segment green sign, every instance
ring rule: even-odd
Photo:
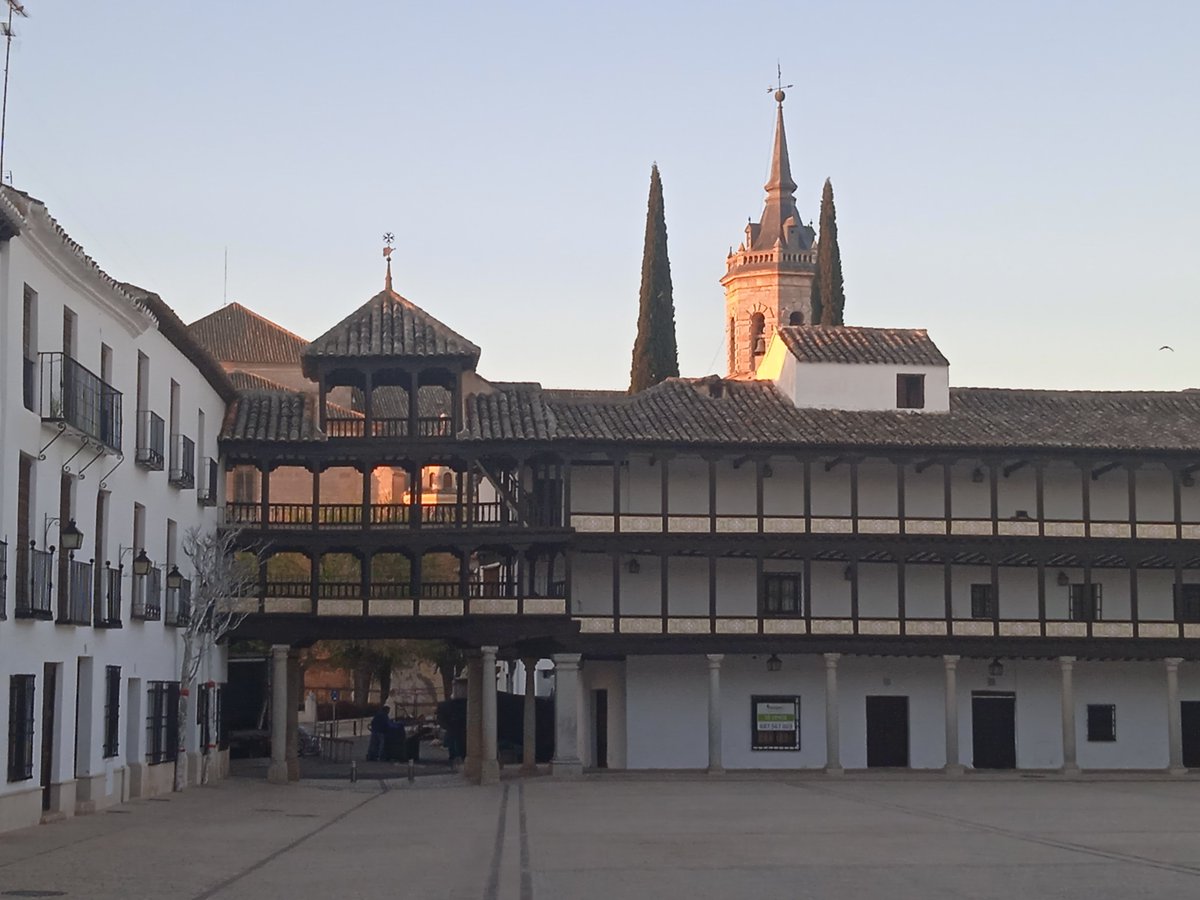
[[[757,731],[796,731],[797,727],[796,705],[794,701],[757,701],[755,714]]]

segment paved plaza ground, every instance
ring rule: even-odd
[[[831,778],[818,775],[621,775],[613,773],[563,782],[540,776],[484,788],[464,785],[458,775],[426,776],[414,782],[314,780],[278,787],[245,777],[160,800],[141,800],[91,817],[0,835],[0,897],[62,896],[100,900],[192,900],[398,898],[614,900],[618,898],[999,898],[1158,898],[1200,896],[1200,781],[1144,777],[1079,778],[969,776],[959,779],[909,774]]]

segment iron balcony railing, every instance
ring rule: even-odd
[[[162,608],[162,585],[163,577],[161,568],[153,565],[145,576],[134,576],[133,593],[131,613],[132,618],[145,621],[156,621],[161,618]]]
[[[181,580],[180,587],[175,589],[168,588],[166,594],[166,608],[164,621],[166,625],[177,627],[185,627],[190,623],[192,610],[191,605],[191,581],[185,578]]]
[[[67,591],[61,599],[61,606],[58,620],[59,624],[79,625],[90,625],[92,620],[94,585],[94,574],[93,561],[82,561],[67,559]]]
[[[197,491],[197,500],[201,505],[209,507],[215,506],[217,501],[218,473],[218,465],[216,460],[205,456],[201,461],[199,472],[199,481]]]
[[[106,564],[101,574],[101,593],[95,599],[94,626],[100,628],[122,628],[122,575],[123,567],[114,568]]]
[[[122,394],[75,360],[61,352],[39,353],[40,375],[40,414],[43,420],[57,422],[72,428],[116,452],[121,452],[122,410]]]
[[[49,620],[53,618],[52,599],[52,589],[54,565],[54,550],[37,550],[32,540],[28,546],[17,545],[15,556],[16,584],[14,615],[18,618],[24,618]]]
[[[0,620],[7,619],[7,585],[8,557],[7,550],[8,546],[6,541],[0,541]]]
[[[181,434],[173,434],[171,438],[171,457],[168,478],[170,483],[183,489],[190,489],[195,487],[195,446],[193,440]]]
[[[165,424],[163,418],[148,410],[138,410],[136,463],[144,468],[153,471],[162,471],[165,460]]]

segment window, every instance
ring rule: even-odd
[[[804,317],[802,312],[797,310],[790,313],[789,316],[788,324],[794,326],[804,325]]]
[[[36,329],[37,293],[26,284],[24,288],[23,311],[23,394],[24,405],[27,410],[36,411],[36,390],[37,352]]]
[[[36,676],[23,674],[10,676],[8,747],[8,758],[7,775],[10,782],[26,780],[33,778],[34,690]]]
[[[989,583],[971,585],[971,617],[977,619],[992,619],[995,612],[995,598],[993,592],[993,585]]]
[[[448,471],[442,475],[442,490],[447,492],[454,490],[454,477],[452,472]]]
[[[785,751],[800,750],[799,714],[800,706],[800,698],[795,696],[752,696],[752,750]]]
[[[220,727],[221,707],[221,698],[220,689],[217,685],[203,684],[200,688],[197,701],[197,723],[200,728],[200,749],[202,754],[207,755],[210,751],[219,747],[222,739]]]
[[[148,684],[147,705],[148,709],[147,724],[147,762],[153,765],[174,760],[178,744],[178,708],[179,686],[176,682],[155,681]]]
[[[1088,704],[1087,709],[1087,742],[1116,742],[1115,723],[1115,705],[1107,704]]]
[[[763,615],[798,615],[802,613],[801,585],[801,575],[797,573],[763,573],[762,609]]]
[[[897,395],[896,406],[900,409],[923,409],[925,405],[924,374],[897,374]]]
[[[1200,583],[1194,584],[1181,584],[1177,586],[1176,601],[1176,620],[1185,623],[1200,623]]]
[[[1102,584],[1092,583],[1090,584],[1070,584],[1069,589],[1069,617],[1071,621],[1100,621],[1101,615]]]
[[[117,756],[119,749],[119,718],[121,679],[121,668],[117,666],[107,666],[105,672],[104,742],[103,747],[103,758],[111,758]]]

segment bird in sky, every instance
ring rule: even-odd
[[[1168,345],[1161,345],[1159,351],[1167,350],[1173,352],[1174,352],[1174,348]]]

